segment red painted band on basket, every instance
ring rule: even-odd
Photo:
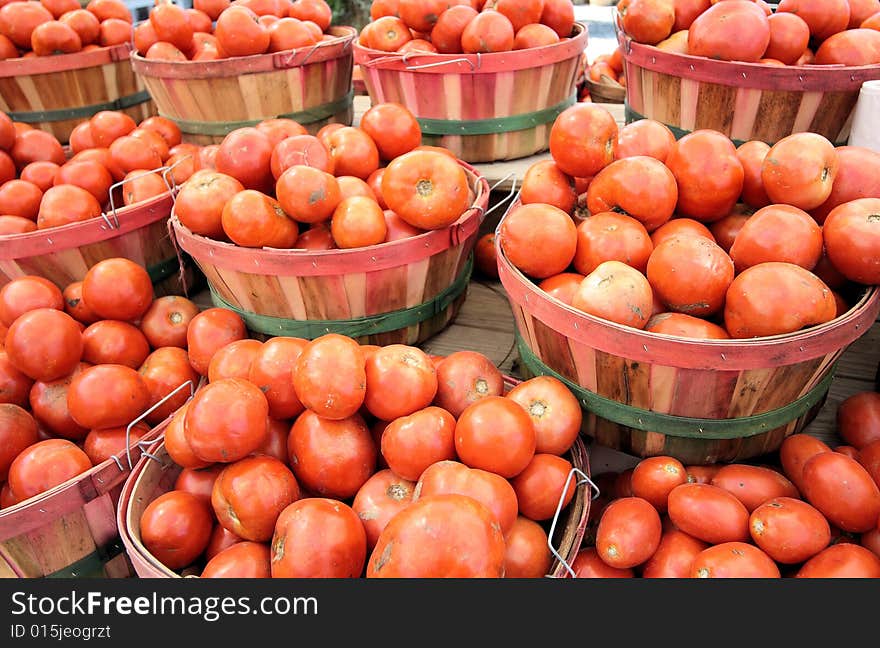
[[[417,71],[421,73],[447,74],[460,73],[491,73],[506,72],[552,64],[573,58],[585,51],[588,39],[588,28],[580,23],[575,23],[576,35],[553,44],[529,49],[480,54],[391,53],[360,46],[356,40],[353,46],[355,62],[364,68],[374,68],[399,71]]]
[[[475,202],[455,223],[447,228],[430,231],[420,235],[383,244],[359,248],[314,251],[298,249],[245,248],[194,234],[173,215],[171,219],[178,243],[182,249],[196,259],[208,259],[226,269],[250,274],[314,276],[344,274],[356,271],[377,271],[407,265],[455,246],[471,237],[478,229],[482,218],[475,217],[486,210],[490,191],[488,181],[466,163],[458,161],[463,167],[478,178]]]
[[[0,60],[0,78],[52,73],[104,65],[129,59],[133,48],[130,43],[124,43],[119,45],[102,48],[93,51],[37,57]]]
[[[227,77],[286,69],[336,59],[348,53],[357,34],[357,30],[353,26],[330,27],[330,32],[337,39],[326,41],[322,41],[315,45],[280,52],[248,56],[235,57],[213,61],[170,61],[148,60],[136,53],[132,53],[131,58],[132,67],[137,74],[150,77],[183,79],[202,78]]]
[[[673,76],[702,82],[765,90],[792,91],[838,92],[858,90],[863,82],[880,78],[880,65],[854,66],[790,66],[782,67],[753,63],[723,61],[660,50],[654,46],[636,43],[619,31],[618,36],[625,61],[639,67]]]
[[[880,312],[880,291],[874,286],[853,309],[831,322],[796,333],[749,339],[723,340],[695,340],[648,332],[614,323],[577,310],[550,296],[529,280],[507,260],[496,237],[499,277],[510,299],[546,325],[579,343],[609,354],[651,364],[691,369],[737,371],[782,366],[823,356],[846,347],[870,328]]]
[[[87,243],[93,243],[113,238],[138,229],[153,222],[167,218],[173,205],[173,198],[170,191],[142,203],[119,208],[115,211],[120,227],[111,227],[108,222],[113,220],[112,212],[107,213],[108,220],[98,217],[84,221],[22,234],[7,235],[0,237],[0,261],[7,259],[17,259],[43,255],[78,247]]]

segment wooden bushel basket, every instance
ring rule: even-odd
[[[548,149],[550,129],[558,114],[576,102],[576,84],[588,38],[587,26],[576,23],[571,37],[551,45],[523,50],[483,54],[388,53],[354,44],[355,62],[360,65],[371,103],[396,102],[404,105],[419,119],[423,144],[444,146],[469,163],[488,162],[525,157]]]
[[[70,283],[82,280],[89,269],[101,260],[117,257],[125,257],[145,267],[152,279],[156,296],[186,294],[200,279],[191,263],[182,265],[167,225],[174,201],[173,188],[164,194],[133,205],[110,209],[101,216],[85,221],[27,233],[0,236],[0,287],[20,276],[37,275],[48,279],[63,289]],[[116,183],[114,190],[122,184]]]
[[[463,162],[476,197],[473,205],[450,227],[401,240],[361,248],[314,251],[292,249],[244,248],[194,234],[173,215],[171,220],[178,245],[191,256],[206,277],[214,305],[235,311],[242,317],[253,336],[290,336],[312,339],[332,331],[374,344],[418,344],[440,331],[453,320],[465,298],[473,262],[471,256],[487,208],[490,191],[488,181]]]
[[[274,53],[201,62],[148,60],[134,52],[131,57],[132,67],[151,94],[160,114],[176,122],[181,129],[184,141],[199,144],[219,143],[227,133],[238,128],[255,125],[265,119],[282,117],[295,120],[314,133],[326,123],[351,124],[353,119],[352,62],[351,45],[358,32],[353,27],[339,26],[328,29],[335,38],[311,46]]]
[[[170,421],[170,417],[154,428],[137,443],[130,445],[128,451],[108,459],[85,472],[45,492],[14,506],[0,510],[0,578],[124,578],[136,575],[124,550],[116,520],[116,510],[124,483],[146,448],[155,442]],[[167,399],[188,387],[192,390],[193,386],[188,381],[168,394]],[[129,428],[161,404],[164,399],[130,424]]]
[[[70,133],[76,125],[102,110],[115,110],[125,112],[137,122],[155,114],[155,107],[142,83],[133,72],[129,60],[132,46],[127,43],[88,52],[29,58],[0,60],[0,108],[12,119],[51,133],[63,144],[68,142]]]
[[[846,145],[855,107],[863,81],[880,79],[880,66],[772,66],[754,63],[729,62],[663,51],[651,46],[635,43],[623,31],[617,19],[618,38],[623,52],[626,81],[626,123],[647,117],[668,125],[677,138],[697,129],[714,129],[726,135],[737,145],[750,140],[761,140],[772,144],[793,133],[808,131],[821,134],[837,146]]]
[[[117,509],[117,524],[123,545],[137,575],[142,578],[180,578],[180,574],[164,565],[150,553],[141,540],[140,522],[143,512],[149,504],[160,495],[173,489],[181,468],[170,458],[165,450],[163,440],[157,439],[146,454],[137,462],[123,486]],[[548,577],[565,578],[572,576],[571,566],[580,548],[587,526],[594,486],[590,480],[590,466],[586,447],[579,437],[567,456],[573,465],[563,492],[567,491],[573,480],[576,484],[575,495],[564,510],[557,509],[557,515],[547,524],[551,552],[554,557]],[[519,381],[505,376],[505,385],[508,390]]]
[[[515,318],[520,359],[527,373],[553,375],[565,381],[579,399],[585,411],[584,432],[601,444],[640,457],[670,455],[689,465],[739,461],[776,451],[787,436],[800,431],[814,418],[823,403],[834,374],[834,365],[847,346],[869,330],[880,311],[880,290],[871,286],[848,312],[826,324],[790,334],[738,340],[696,340],[648,332],[610,322],[576,310],[541,290],[509,262],[496,239],[499,273]]]

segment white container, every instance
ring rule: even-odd
[[[848,144],[852,146],[861,146],[880,152],[880,79],[863,82],[855,109]]]

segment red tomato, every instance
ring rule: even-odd
[[[643,578],[689,578],[691,573],[691,567],[696,557],[710,545],[675,528],[664,531],[657,549],[651,557],[644,565],[641,574]]]
[[[806,499],[821,512],[830,522],[844,531],[859,533],[868,531],[876,527],[880,516],[880,490],[866,469],[853,459],[840,453],[829,452],[815,455],[803,465],[803,493]]]
[[[731,464],[720,468],[712,479],[711,484],[722,488],[736,496],[745,506],[750,513],[769,500],[782,497],[791,498],[799,498],[798,488],[783,475],[772,469],[743,464]]]
[[[80,361],[83,348],[82,336],[80,326],[74,319],[62,311],[49,308],[39,308],[23,314],[14,321],[7,331],[4,344],[8,359],[17,370],[34,380],[45,382],[57,380],[71,373]]]
[[[661,539],[662,527],[659,515],[656,510],[648,501],[638,497],[617,499],[607,507],[600,520],[596,535],[596,545],[600,558],[609,565],[621,569],[632,568],[645,562],[656,552]]]
[[[429,406],[434,399],[437,392],[437,373],[428,355],[416,347],[400,344],[392,344],[379,349],[368,358],[365,363],[366,381],[366,391],[363,403],[369,412],[380,419],[389,421],[412,414]]]
[[[140,416],[150,405],[150,392],[141,375],[131,367],[115,364],[103,364],[90,367],[74,377],[70,384],[67,395],[67,403],[70,414],[74,421],[83,427],[94,429],[125,426]]]
[[[820,440],[807,434],[800,433],[789,436],[783,442],[779,450],[780,463],[786,476],[793,482],[800,492],[804,493],[803,468],[804,464],[817,453],[832,452],[831,448]]]
[[[552,519],[557,511],[565,508],[571,500],[575,491],[576,479],[569,479],[572,467],[568,460],[552,454],[535,454],[532,460],[523,471],[511,480],[519,505],[520,513],[527,518],[537,521],[542,521]]]
[[[552,563],[552,556],[548,546],[548,535],[541,525],[523,516],[519,516],[515,521],[512,527],[505,536],[505,552],[504,573],[506,578],[541,578],[549,573]]]
[[[858,449],[880,439],[880,393],[872,391],[865,391],[853,395],[847,398],[838,406],[836,418],[837,422],[837,432],[844,441]]]
[[[776,497],[755,508],[750,517],[749,526],[753,541],[774,560],[784,564],[794,564],[804,562],[827,547],[831,539],[830,526],[824,516],[812,506],[798,499],[787,497]]]
[[[735,541],[744,541],[749,538],[748,523],[749,513],[745,506],[733,495],[720,487],[707,484],[689,484],[679,485],[670,492],[668,500],[668,514],[675,526],[686,533],[711,544],[718,544]]]
[[[232,342],[219,349],[212,357],[208,367],[208,382],[215,382],[227,378],[236,378],[248,380],[252,363],[262,347],[263,342],[253,339],[245,339]]]
[[[247,334],[244,322],[238,314],[227,309],[219,308],[209,308],[199,313],[193,317],[187,329],[186,346],[192,366],[200,374],[206,377],[211,358],[219,349],[232,342],[246,338]]]
[[[49,439],[32,444],[17,455],[8,467],[8,483],[18,502],[21,502],[50,489],[90,469],[92,464],[87,455],[77,446],[67,439]]]
[[[880,558],[864,547],[848,543],[831,545],[806,562],[796,574],[797,578],[880,578]]]
[[[37,424],[33,417],[25,410],[17,405],[9,403],[0,403],[0,482],[6,481],[10,465],[19,454],[38,441]]]
[[[503,376],[498,368],[483,354],[467,350],[453,352],[442,361],[437,368],[438,386],[434,404],[450,412],[457,419],[469,404],[490,396],[500,396],[503,392]]]
[[[224,464],[215,464],[206,468],[198,469],[185,468],[179,473],[174,485],[174,490],[184,491],[196,496],[210,506],[213,488],[218,476],[224,468]]]
[[[204,553],[205,559],[209,561],[220,552],[238,542],[243,542],[243,540],[219,524],[215,524],[211,537]]]
[[[470,467],[484,469],[508,478],[516,476],[528,466],[535,454],[536,434],[530,417],[519,404],[500,396],[489,396],[471,404],[459,416],[455,430],[455,449],[462,462]]]
[[[382,433],[380,447],[382,456],[391,470],[405,479],[416,481],[428,467],[440,461],[456,459],[455,440],[456,420],[442,408],[431,406],[409,415],[398,418],[387,424]]]
[[[414,491],[416,484],[412,481],[401,478],[389,469],[384,469],[377,472],[370,477],[357,492],[352,503],[352,508],[363,523],[366,534],[367,550],[372,551],[383,529],[394,516],[411,504]]]
[[[623,569],[610,566],[601,559],[595,547],[587,547],[579,551],[571,566],[576,578],[634,578],[634,573],[631,568]]]
[[[292,381],[292,372],[298,358],[303,349],[308,343],[306,339],[287,337],[274,337],[262,344],[251,364],[248,379],[263,391],[268,401],[270,417],[280,419],[289,419],[298,416],[305,408],[297,396]]]
[[[242,541],[231,545],[208,560],[200,576],[202,578],[271,578],[270,548],[265,544],[256,542]]]
[[[89,432],[83,443],[83,448],[93,465],[97,465],[109,459],[113,456],[121,457],[127,447],[136,445],[151,430],[145,423],[140,423],[132,427],[128,435],[128,446],[126,443],[127,427],[121,427],[93,430]]]
[[[657,456],[641,460],[633,469],[631,486],[633,494],[648,501],[660,512],[666,512],[669,493],[677,486],[688,482],[687,473],[683,464],[672,456]]]
[[[197,469],[207,467],[213,462],[200,459],[196,456],[186,439],[184,432],[185,417],[190,403],[186,403],[175,413],[165,430],[164,443],[167,453],[176,464],[185,468]]]
[[[208,505],[194,495],[181,491],[170,491],[161,495],[147,505],[140,519],[140,529],[141,539],[146,549],[158,560],[170,569],[178,569],[190,565],[204,552],[212,533],[213,522]]]
[[[336,420],[346,419],[359,411],[364,401],[366,390],[365,355],[357,342],[347,336],[331,333],[312,340],[305,346],[297,359],[293,376],[293,384],[297,395],[304,406],[324,418]]]
[[[146,385],[150,395],[150,408],[162,401],[165,401],[146,416],[145,420],[151,424],[156,425],[175,413],[189,398],[198,386],[199,376],[190,364],[187,352],[179,347],[160,347],[148,356],[138,371]]]
[[[580,405],[573,393],[559,380],[550,376],[536,376],[515,386],[506,396],[523,407],[531,419],[535,430],[536,438],[536,453],[543,453],[561,455],[567,452],[574,443],[580,433],[583,415]]]
[[[741,542],[727,542],[707,548],[696,556],[691,567],[691,578],[777,578],[781,576],[778,568],[771,558],[760,549],[752,545]]]

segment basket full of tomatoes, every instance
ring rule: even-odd
[[[275,117],[292,119],[307,126],[313,133],[326,123],[353,123],[352,58],[351,45],[358,32],[352,27],[331,25],[332,10],[324,0],[265,1],[245,1],[233,3],[203,3],[190,10],[166,0],[152,8],[148,20],[135,27],[132,67],[153,98],[160,114],[178,123],[186,141],[205,144],[216,143],[233,130]]]
[[[431,357],[416,347],[404,345],[370,346],[335,333],[311,340],[279,336],[264,342],[244,338],[215,348],[206,386],[173,418],[161,440],[139,461],[124,487],[117,512],[122,537],[139,577],[167,578],[183,576],[255,578],[462,577],[563,577],[580,547],[590,507],[589,462],[579,433],[582,414],[575,399],[559,380],[543,377],[523,382],[505,378],[486,356],[472,351],[457,351],[445,357]],[[436,520],[435,532],[424,533],[424,520]]]
[[[155,106],[143,84],[131,69],[130,60],[132,32],[132,15],[122,0],[92,0],[83,6],[78,0],[17,1],[4,4],[0,11],[0,108],[8,113],[12,119],[48,131],[65,145],[73,128],[84,119],[104,110],[119,110],[140,121],[155,113]]]
[[[835,147],[820,134],[794,133],[771,146],[754,140],[737,149],[726,135],[704,128],[677,139],[659,121],[643,120],[618,129],[611,115],[599,106],[581,103],[559,117],[551,134],[551,158],[533,165],[524,176],[520,201],[502,218],[495,236],[499,273],[515,317],[521,361],[529,371],[564,378],[588,411],[586,430],[600,443],[641,457],[667,453],[691,464],[738,460],[768,453],[813,419],[827,394],[837,359],[850,344],[869,331],[880,310],[880,230],[876,216],[880,207],[880,186],[868,179],[880,169],[880,153],[858,147]],[[586,190],[577,196],[577,177]],[[592,141],[577,135],[592,132]]]
[[[745,0],[680,4],[671,0],[621,0],[617,8],[618,37],[623,51],[627,84],[627,122],[646,117],[666,124],[679,136],[700,128],[719,130],[737,143],[759,139],[771,144],[790,134],[804,131],[817,132],[839,146],[847,143],[853,113],[863,82],[880,78],[880,12],[875,2],[850,3],[846,0],[781,0],[773,11],[766,2]]]
[[[588,38],[587,27],[575,22],[572,0],[522,1],[512,0],[451,4],[429,0],[404,0],[398,4],[375,0],[370,11],[373,21],[366,25],[352,47],[372,102],[398,102],[407,106],[418,118],[425,144],[445,146],[470,164],[525,157],[546,150],[550,125],[559,113],[576,101],[576,84]]]

